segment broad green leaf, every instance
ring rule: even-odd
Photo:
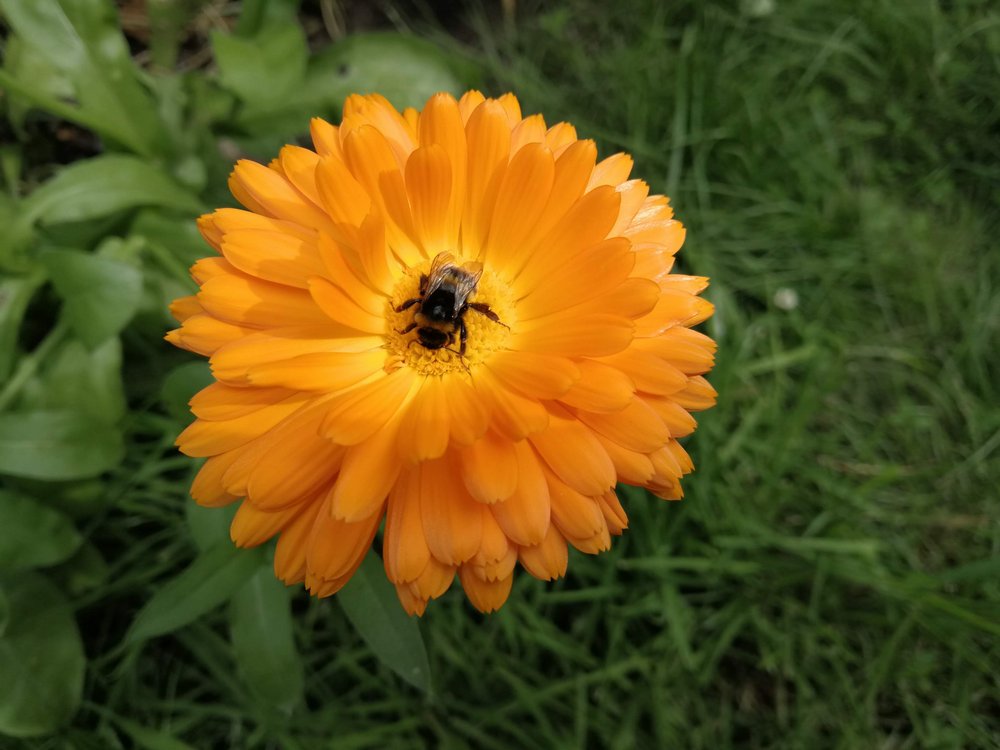
[[[194,621],[206,613],[230,599],[235,591],[252,575],[261,562],[260,550],[239,550],[228,544],[220,544],[201,554],[181,573],[161,587],[153,597],[138,613],[125,639],[126,643],[133,643],[172,632]]]
[[[402,678],[425,693],[431,693],[430,667],[425,647],[415,618],[409,617],[401,607],[393,586],[386,577],[381,559],[373,551],[369,553],[349,582],[336,596],[348,618],[377,657]]]
[[[192,397],[201,390],[215,381],[208,364],[204,361],[196,361],[180,365],[172,369],[164,378],[160,394],[160,398],[170,415],[183,424],[191,422],[193,418],[188,404]]]
[[[0,570],[14,570],[52,565],[67,559],[78,550],[83,540],[70,519],[63,514],[31,498],[0,489]]]
[[[33,90],[55,99],[71,99],[75,92],[74,87],[68,76],[57,68],[39,51],[16,36],[12,36],[7,41],[3,64],[5,71],[16,80],[30,82]],[[8,108],[8,115],[12,123],[19,128],[23,127],[28,112],[32,107],[32,102],[11,91]]]
[[[239,35],[245,37],[251,37],[266,31],[275,26],[281,26],[296,22],[299,4],[299,0],[244,0],[236,30]]]
[[[78,337],[93,348],[120,332],[133,316],[140,301],[142,290],[142,273],[131,264],[83,252],[64,250],[46,250],[40,256],[58,293],[64,302],[64,316]]]
[[[294,642],[293,623],[290,607],[291,591],[275,577],[270,565],[262,565],[244,586],[237,591],[230,604],[230,630],[235,657],[250,689],[267,703],[289,713],[302,702],[304,683],[303,665]]]
[[[8,598],[3,588],[0,586],[0,639],[2,639],[6,631],[9,622],[10,606]]]
[[[308,53],[306,42],[300,26],[296,23],[271,28],[251,39],[219,33],[212,34],[212,43],[222,85],[235,94],[251,109],[266,109],[269,104],[286,100],[302,87]]]
[[[121,345],[117,337],[107,339],[90,351],[81,342],[72,339],[67,341],[50,356],[39,376],[25,386],[19,403],[25,408],[32,410],[52,410],[65,409],[82,412],[106,423],[117,423],[124,415],[126,406],[121,373],[122,360]]]
[[[0,414],[0,474],[53,481],[94,477],[118,464],[124,452],[122,437],[117,429],[80,412],[59,410]]]
[[[0,639],[0,732],[17,737],[34,737],[54,731],[74,714],[80,701],[84,677],[85,657],[78,629],[71,608],[62,593],[44,577],[35,573],[0,574],[0,587],[5,592],[9,609],[7,626]]]
[[[109,0],[46,0],[42,2],[26,2],[22,0],[0,0],[0,9],[16,35],[47,63],[65,74],[73,84],[80,107],[63,106],[56,114],[71,117],[145,156],[167,152],[169,143],[168,136],[157,117],[153,100],[140,84],[127,44],[121,33],[114,7]],[[43,106],[54,99],[33,88],[32,81],[15,78],[19,94]],[[83,117],[73,118],[74,111],[79,112]]]
[[[81,221],[106,216],[127,209],[142,206],[162,206],[196,214],[202,208],[195,196],[177,184],[163,171],[136,157],[110,154],[76,162],[60,171],[57,175],[32,193],[22,204],[20,222],[50,224]]]
[[[421,107],[432,94],[445,91],[458,95],[465,87],[465,81],[472,76],[431,42],[406,35],[379,32],[353,35],[316,55],[310,63],[305,90],[322,92],[327,101],[339,105],[351,93],[380,93],[397,107]]]
[[[185,515],[188,527],[198,549],[202,551],[207,551],[217,546],[228,546],[232,544],[230,537],[230,525],[238,507],[238,503],[219,508],[206,508],[192,501],[185,504]]]
[[[154,246],[168,253],[173,261],[172,267],[186,278],[188,267],[196,261],[213,252],[199,232],[195,221],[188,217],[169,215],[157,209],[146,209],[139,212],[130,229],[130,235],[143,237],[149,246]]]
[[[44,280],[42,273],[31,276],[15,277],[0,279],[0,382],[5,382],[13,371],[17,355],[18,336],[22,320],[31,297]]]

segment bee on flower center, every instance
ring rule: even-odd
[[[408,299],[393,309],[398,313],[418,305],[412,322],[398,333],[406,334],[416,329],[418,343],[430,351],[453,346],[457,333],[459,342],[458,355],[465,356],[468,334],[464,316],[470,310],[474,310],[500,325],[506,326],[486,303],[470,302],[469,298],[475,291],[483,270],[482,264],[477,262],[458,264],[451,253],[441,252],[433,260],[428,274],[421,274],[419,286],[419,296]]]

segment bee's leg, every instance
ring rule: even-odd
[[[494,311],[485,303],[469,302],[466,306],[482,314],[494,322],[508,328],[510,327],[502,322]]]
[[[458,322],[460,337],[459,356],[464,357],[465,356],[468,333],[464,319],[460,318]]]
[[[416,297],[414,298],[410,298],[394,308],[394,312],[401,312],[407,309],[420,302],[421,302],[421,297]]]
[[[417,327],[417,323],[413,322],[405,328],[397,331],[400,334],[404,334],[408,333],[413,330]]]

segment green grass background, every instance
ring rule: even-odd
[[[523,3],[508,17],[492,7],[457,5],[433,18],[428,6],[385,6],[381,21],[428,38],[475,70],[488,94],[514,90],[527,111],[572,122],[606,154],[625,149],[636,157],[635,174],[668,195],[689,231],[680,270],[710,276],[715,315],[704,329],[720,342],[713,382],[721,397],[687,445],[698,467],[680,504],[626,492],[631,527],[609,553],[593,558],[573,553],[566,580],[547,585],[520,574],[504,610],[484,618],[452,590],[420,620],[436,689],[428,699],[373,656],[335,602],[294,595],[294,639],[304,665],[306,700],[289,715],[270,706],[241,677],[220,609],[137,650],[118,647],[136,611],[196,554],[184,513],[191,466],[168,448],[177,426],[136,382],[158,387],[164,362],[184,362],[144,329],[126,329],[124,370],[130,389],[127,453],[103,488],[108,501],[76,524],[104,555],[108,575],[72,599],[88,657],[83,703],[70,723],[48,738],[17,741],[36,748],[153,747],[369,748],[988,748],[1000,746],[1000,528],[997,523],[1000,470],[1000,252],[1000,14],[991,2],[761,0],[688,2],[578,0],[564,4]],[[29,192],[55,159],[42,129],[16,132],[17,148],[28,154],[19,189]],[[340,6],[347,31],[358,14]],[[210,66],[190,75],[211,79]]]

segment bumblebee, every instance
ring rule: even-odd
[[[453,346],[457,332],[459,342],[458,355],[465,356],[468,334],[464,317],[467,311],[473,310],[501,325],[505,325],[487,304],[469,301],[483,272],[482,263],[470,262],[459,265],[451,253],[443,252],[434,257],[428,274],[420,275],[419,296],[408,299],[393,309],[398,313],[418,305],[412,323],[398,333],[405,334],[416,329],[418,343],[430,351]]]

